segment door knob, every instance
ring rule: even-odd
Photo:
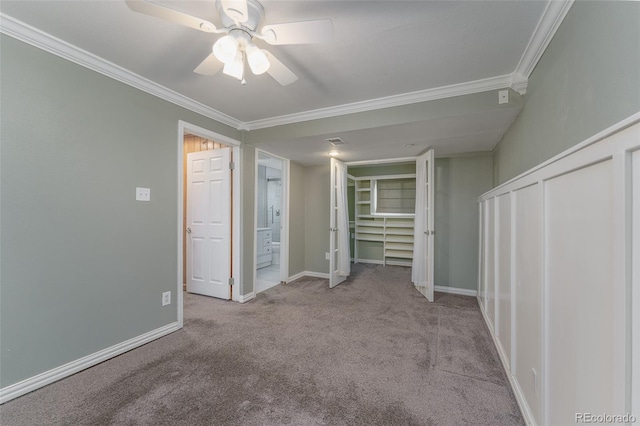
[[[186,232],[189,234],[192,232],[190,227],[187,227]]]

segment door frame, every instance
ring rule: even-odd
[[[344,167],[345,179],[345,187],[341,189],[346,193],[348,186],[348,167],[346,163],[335,158],[330,158],[331,169],[330,178],[330,185],[331,189],[330,196],[330,219],[329,230],[330,234],[329,259],[329,287],[332,288],[347,280],[348,276],[337,275],[338,263],[337,256],[341,255],[339,248],[340,232],[345,232],[349,235],[348,240],[350,242],[350,230],[348,226],[346,232],[344,229],[340,230],[337,217],[342,213],[338,208],[339,204],[342,200],[338,200],[337,191],[338,185],[342,185],[342,182],[337,182],[337,167]],[[348,204],[343,207],[348,215]],[[348,217],[347,223],[350,221]]]
[[[177,156],[178,174],[177,178],[178,188],[178,197],[177,201],[178,211],[177,227],[178,245],[178,266],[176,302],[178,327],[183,328],[183,257],[183,221],[184,217],[183,208],[184,193],[183,188],[184,183],[183,174],[184,139],[185,133],[193,134],[228,146],[232,149],[233,161],[235,165],[232,177],[232,213],[231,217],[232,223],[232,248],[231,252],[232,264],[232,276],[234,280],[231,300],[235,301],[239,299],[242,276],[240,249],[241,237],[241,227],[240,192],[242,180],[240,149],[240,141],[179,119],[178,124],[177,147]]]
[[[290,199],[289,195],[290,169],[290,160],[261,149],[256,147],[254,161],[254,188],[258,189],[258,170],[259,164],[258,162],[260,154],[262,154],[282,161],[281,180],[282,178],[282,207],[283,211],[281,220],[280,255],[280,282],[287,282],[289,279],[289,213]],[[256,239],[257,227],[258,191],[254,190],[253,229],[254,235],[253,254],[252,258],[254,295],[257,281],[257,237]]]

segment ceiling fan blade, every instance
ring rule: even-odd
[[[269,25],[265,25],[262,29],[262,35],[265,41],[273,45],[292,44],[303,44],[327,42],[333,40],[333,25],[331,19],[321,19],[323,20],[303,21]]]
[[[223,10],[225,14],[235,21],[240,22],[246,22],[248,18],[248,11],[247,0],[221,0],[220,2]]]
[[[206,75],[213,75],[217,73],[222,67],[223,63],[218,60],[213,53],[209,54],[194,70],[194,72],[199,74]]]
[[[157,4],[144,0],[125,0],[128,7],[133,11],[152,16],[168,21],[209,33],[219,32],[213,23]]]
[[[265,50],[264,52],[269,60],[270,66],[267,71],[280,85],[285,86],[289,85],[298,80],[298,77],[288,68],[274,56],[269,52]]]

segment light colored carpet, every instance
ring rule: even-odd
[[[519,425],[524,423],[474,298],[437,293],[435,303],[428,303],[410,284],[410,268],[388,266],[354,265],[352,278],[332,290],[324,279],[305,278],[267,290],[245,305],[185,294],[185,324],[182,330],[0,406],[1,425],[164,425]]]

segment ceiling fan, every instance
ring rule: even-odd
[[[225,34],[213,44],[212,53],[208,56],[195,68],[194,72],[205,75],[213,75],[222,68],[224,74],[234,77],[246,84],[245,75],[246,63],[255,75],[267,72],[281,85],[286,86],[296,81],[298,77],[271,53],[256,46],[253,40],[258,39],[273,45],[319,43],[329,41],[333,38],[333,25],[330,19],[303,21],[266,25],[262,26],[265,14],[263,6],[256,0],[215,0],[216,7],[222,19],[223,28],[217,28],[213,23],[185,13],[145,0],[124,0],[131,10],[208,33]]]

